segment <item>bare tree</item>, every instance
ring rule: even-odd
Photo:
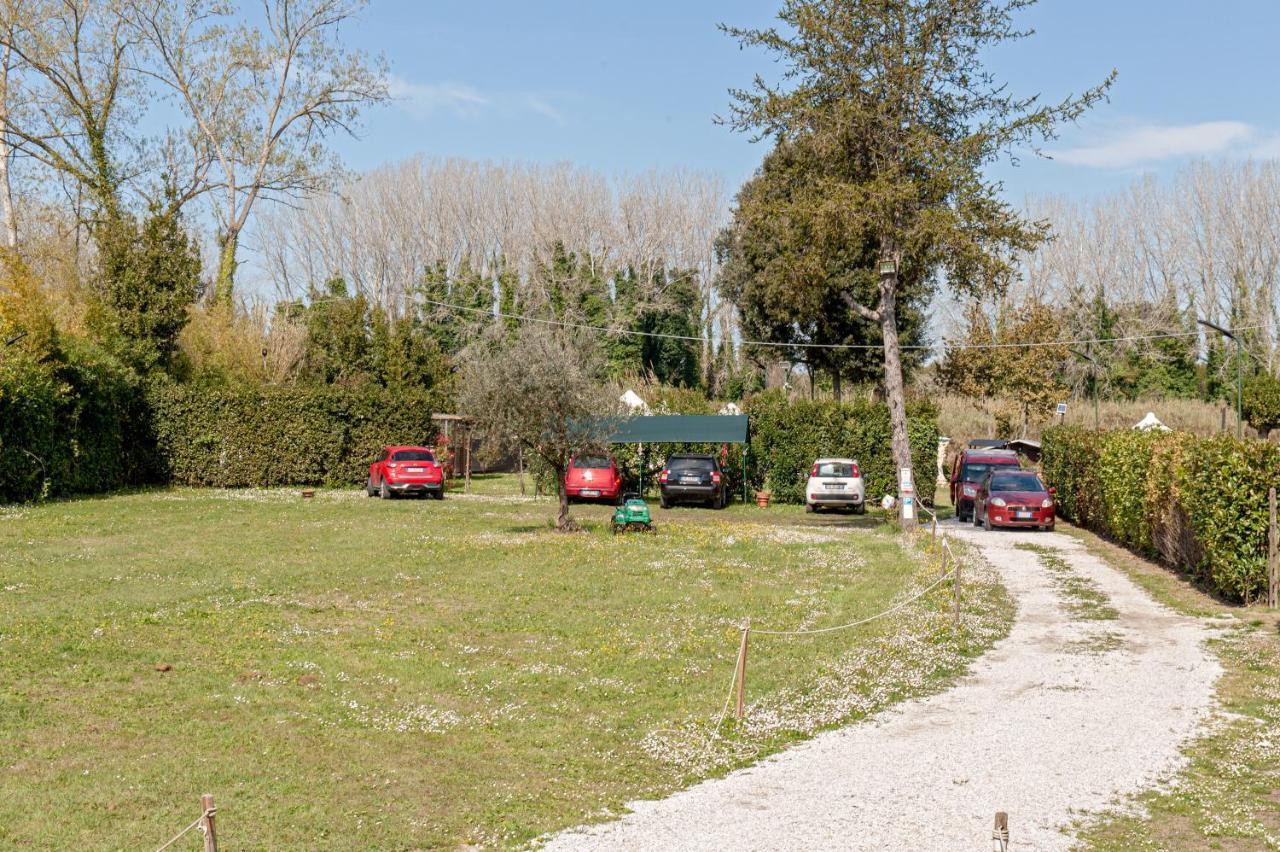
[[[73,183],[90,197],[93,214],[100,219],[112,219],[120,213],[122,188],[141,174],[142,142],[129,137],[126,130],[140,113],[145,94],[129,67],[137,59],[137,39],[121,16],[118,0],[9,0],[0,7],[0,43],[5,69],[4,137],[15,150]]]
[[[384,62],[344,49],[338,31],[366,6],[365,0],[262,0],[262,26],[233,25],[228,19],[234,9],[220,0],[196,0],[182,5],[163,0],[129,0],[129,21],[154,54],[154,64],[144,69],[170,91],[190,123],[186,133],[189,185],[183,191],[190,196],[213,191],[222,197],[213,206],[219,222],[220,251],[214,300],[227,305],[232,299],[239,240],[258,199],[281,201],[312,195],[331,186],[340,169],[326,142],[337,133],[353,134],[363,109],[388,97]]]

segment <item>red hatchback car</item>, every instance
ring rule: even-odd
[[[980,524],[989,530],[995,527],[1034,527],[1050,531],[1054,529],[1056,514],[1054,491],[1046,487],[1037,473],[1027,470],[1009,470],[994,468],[986,477],[978,488],[974,501],[973,517],[975,526]]]
[[[570,501],[599,501],[616,503],[619,498],[622,487],[622,479],[616,461],[609,456],[585,454],[571,458],[565,478],[566,491]]]
[[[444,499],[444,473],[431,449],[418,446],[387,446],[380,454],[377,460],[370,465],[366,492],[369,497],[379,496],[385,499],[395,495],[407,493],[429,495],[437,499]]]

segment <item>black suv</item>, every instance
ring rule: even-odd
[[[659,477],[660,489],[660,506],[665,509],[676,503],[701,503],[710,508],[723,509],[728,502],[725,478],[715,456],[700,454],[674,454],[668,458],[665,466]]]

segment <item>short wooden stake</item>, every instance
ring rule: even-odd
[[[946,578],[949,549],[945,533],[941,541],[940,552],[941,556],[940,565],[940,578]]]
[[[1009,840],[1008,819],[1008,814],[1005,812],[996,812],[994,821],[993,834],[993,848],[994,852],[1007,852]]]
[[[214,800],[212,794],[204,794],[201,800],[202,814],[200,827],[204,838],[204,852],[217,852],[217,844],[215,826],[215,813]]]
[[[1280,605],[1280,528],[1277,523],[1277,490],[1274,486],[1269,491],[1269,540],[1268,557],[1269,579],[1268,604],[1272,609]]]
[[[735,719],[740,722],[744,719],[744,700],[746,671],[750,625],[749,617],[742,627],[739,653],[737,662],[736,683]]]

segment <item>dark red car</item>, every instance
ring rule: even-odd
[[[1054,490],[1046,487],[1038,474],[1030,470],[1003,469],[998,467],[991,470],[978,488],[974,501],[974,524],[983,526],[988,530],[997,527],[1034,527],[1050,531],[1054,529],[1056,514]]]
[[[387,446],[380,454],[377,460],[370,465],[366,492],[369,497],[379,496],[385,499],[400,494],[429,495],[437,499],[444,499],[444,473],[431,449],[419,446]]]
[[[597,454],[584,454],[571,458],[565,477],[565,487],[570,501],[599,501],[613,503],[618,501],[622,488],[622,479],[616,461],[609,456]]]
[[[956,457],[950,480],[951,497],[957,519],[962,522],[974,519],[974,500],[980,484],[992,469],[1005,467],[1016,470],[1021,467],[1017,454],[1011,450],[970,448],[965,450]]]

